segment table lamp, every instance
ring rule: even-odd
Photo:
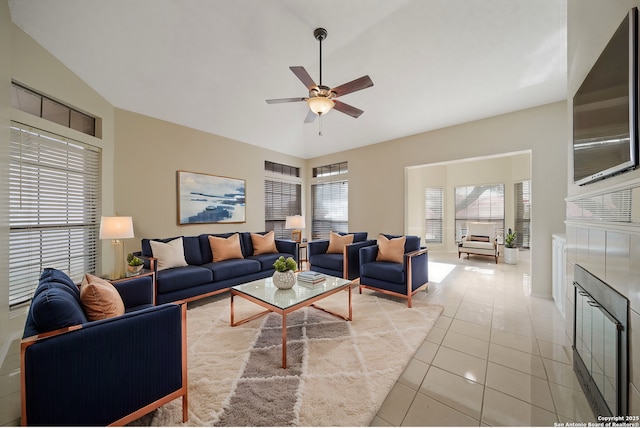
[[[121,239],[133,238],[134,234],[132,221],[132,217],[124,216],[116,216],[110,217],[102,216],[101,221],[99,235],[99,239],[111,239],[113,255],[113,266],[109,279],[119,279],[124,277],[124,244]]]
[[[287,216],[285,222],[285,229],[292,229],[292,240],[296,242],[301,242],[302,233],[301,229],[305,229],[305,220],[303,216],[299,215],[292,216]]]

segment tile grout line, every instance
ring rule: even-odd
[[[462,411],[459,409],[441,401],[433,397],[427,395],[427,397],[435,401],[440,404],[449,408],[471,419],[476,420],[475,418]],[[454,316],[450,317],[452,320],[447,327],[444,334],[442,342],[439,344],[437,344],[438,347],[434,355],[434,359],[441,347],[445,347],[445,348],[454,350],[455,351],[461,352],[461,351],[442,345],[444,339],[449,331],[454,319],[455,314]],[[461,377],[457,374],[436,366],[436,368],[442,370],[455,376]],[[430,364],[426,374],[425,373],[425,378],[422,382],[426,379],[426,376],[434,365]],[[477,420],[478,422],[478,426],[482,426],[481,417]],[[414,402],[417,395],[420,388],[419,387],[414,398]],[[456,314],[457,312],[459,308],[456,308]],[[481,407],[481,416],[482,414],[482,405]],[[433,341],[429,343],[434,343]],[[421,383],[420,387],[423,384]],[[484,390],[483,393],[484,396]],[[406,419],[406,414],[405,417]],[[404,423],[404,418],[403,421]]]
[[[551,401],[553,406],[556,419],[557,422],[560,422],[560,416],[558,412],[558,408],[556,404],[556,401],[553,396],[551,389],[551,383],[548,370],[543,358],[542,353],[539,342],[538,334],[535,329],[531,312],[532,308],[530,304],[527,307],[527,314],[529,318],[530,322],[532,326],[536,345],[542,361],[542,365],[545,373],[547,386],[549,393],[551,397]]]
[[[484,297],[480,294],[476,295],[476,291],[483,287],[492,294],[491,303],[491,316],[489,324],[488,349],[485,359],[484,366],[485,372],[478,420],[461,408],[466,408],[456,401],[451,404],[447,404],[428,394],[423,394],[435,402],[476,421],[478,426],[489,423],[482,420],[487,414],[487,389],[490,389],[534,408],[547,412],[560,422],[561,418],[570,419],[562,416],[558,413],[558,403],[553,395],[551,385],[557,385],[571,389],[575,389],[562,383],[552,382],[550,378],[550,373],[556,373],[555,367],[544,363],[548,359],[552,364],[556,363],[566,365],[563,359],[554,356],[558,349],[546,349],[548,357],[543,356],[541,342],[548,342],[552,347],[559,346],[566,356],[566,344],[557,342],[553,333],[559,320],[554,317],[549,327],[543,318],[552,309],[547,303],[536,300],[531,300],[531,296],[525,296],[526,290],[505,286],[504,283],[519,282],[519,279],[502,269],[498,269],[502,276],[499,284],[494,280],[488,288],[489,280],[471,278],[461,277],[463,281],[444,284],[446,288],[437,288],[438,294],[434,295],[435,299],[450,309],[446,316],[451,320],[445,328],[439,327],[442,331],[437,335],[442,338],[438,343],[429,341],[425,338],[425,342],[435,346],[433,357],[421,382],[413,392],[411,401],[400,422],[399,426],[406,422],[411,408],[415,404],[422,387],[428,375],[432,370],[434,360],[443,347],[475,358],[478,354],[472,354],[474,348],[464,347],[465,351],[456,347],[459,337],[452,343],[445,344],[445,339],[451,332],[478,339],[478,337],[473,335],[474,330],[461,333],[452,329],[453,323],[457,321],[463,322],[476,326],[487,326],[482,319],[485,314],[481,311],[474,311],[469,308],[477,298]],[[530,359],[536,357],[542,362],[544,378],[542,376],[542,371],[535,374],[522,370],[521,364],[516,364],[520,369],[493,362],[495,365],[519,372],[532,378],[544,381],[551,397],[551,405],[548,409],[530,401],[538,401],[531,397],[527,399],[518,397],[488,386],[489,374],[490,351],[492,346],[503,346],[508,349],[522,353],[523,357],[527,354]],[[496,313],[496,305],[500,304],[502,309],[508,310],[507,306],[511,300],[520,300],[523,297],[525,301],[524,306],[526,317],[522,312],[522,308],[514,313],[513,322],[523,321],[522,329],[527,326],[523,323],[527,322],[531,332],[524,335],[519,325],[513,332],[509,328],[510,317],[505,313],[506,330],[499,328]],[[534,325],[533,309],[537,309],[538,316]],[[437,368],[459,377],[466,378],[460,374]],[[558,380],[564,379],[564,371],[558,373]],[[502,336],[494,329],[510,334]],[[520,337],[528,339],[528,344],[522,339]],[[480,299],[484,305],[484,299]],[[447,290],[446,294],[442,290]],[[499,344],[504,341],[504,345]],[[414,355],[413,360],[417,360]]]

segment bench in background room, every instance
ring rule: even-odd
[[[468,256],[472,255],[481,255],[494,257],[496,265],[498,262],[499,251],[497,243],[497,223],[467,222],[467,234],[463,236],[458,248],[458,254],[459,258],[462,253],[466,253]]]

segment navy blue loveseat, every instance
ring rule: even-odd
[[[253,243],[249,232],[235,232],[220,234],[203,234],[196,236],[182,236],[185,259],[188,266],[157,270],[151,246],[150,241],[170,242],[178,237],[155,239],[142,239],[142,248],[139,254],[145,261],[145,267],[156,271],[156,281],[155,302],[159,304],[181,300],[189,301],[224,292],[233,286],[247,282],[271,276],[275,271],[273,264],[277,258],[281,256],[294,258],[297,263],[298,255],[298,244],[290,240],[275,239],[277,252],[266,254],[254,255]],[[213,255],[208,237],[212,236],[224,238],[230,238],[234,233],[238,233],[243,258],[213,262]],[[263,235],[267,232],[259,232]]]
[[[121,425],[132,421],[160,406],[182,396],[183,422],[188,419],[186,343],[186,304],[171,304],[152,306],[153,286],[149,276],[135,278],[114,284],[123,302],[126,313],[122,315],[96,321],[88,321],[81,302],[79,289],[64,272],[54,269],[45,269],[42,274],[28,313],[21,349],[22,425],[70,426]]]

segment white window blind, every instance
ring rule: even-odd
[[[516,241],[516,246],[520,247],[529,248],[530,246],[530,229],[531,207],[531,181],[524,181],[514,184],[515,204],[515,223],[514,228],[517,234]]]
[[[504,184],[492,185],[464,186],[455,188],[455,210],[456,241],[460,241],[462,236],[466,234],[466,225],[467,221],[480,222],[490,222],[497,223],[497,234],[503,237],[504,225]]]
[[[340,232],[348,232],[348,180],[343,181],[317,184],[312,185],[312,201],[313,205],[312,214],[312,239],[329,239],[329,231]]]
[[[44,268],[55,268],[65,271],[74,281],[79,282],[85,272],[94,273],[96,269],[97,246],[101,205],[101,185],[100,178],[101,152],[99,148],[12,122],[10,147],[9,212],[10,233],[9,242],[9,304],[13,305],[28,301],[38,283],[39,276]]]
[[[443,243],[443,187],[427,187],[425,191],[425,243]]]
[[[266,179],[265,182],[265,230],[268,231],[274,230],[276,238],[291,239],[291,231],[285,229],[286,216],[297,215],[301,215],[301,184]]]

